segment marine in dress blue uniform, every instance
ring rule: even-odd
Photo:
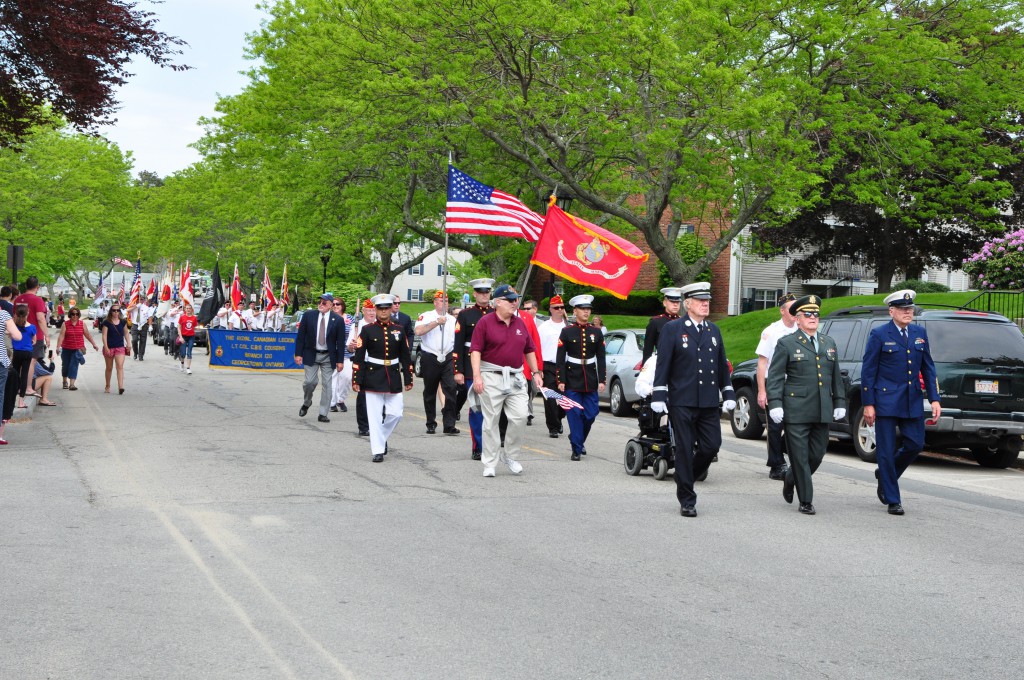
[[[892,321],[871,331],[866,344],[862,367],[862,399],[865,423],[875,426],[878,490],[878,499],[888,506],[888,513],[895,515],[904,515],[898,481],[900,476],[919,454],[923,447],[925,434],[923,400],[925,392],[930,403],[932,419],[937,420],[941,413],[940,396],[927,333],[923,327],[912,323],[916,293],[911,290],[902,290],[885,297]],[[897,450],[896,428],[902,433],[902,443]]]
[[[556,379],[559,390],[565,393],[568,398],[581,404],[582,408],[572,408],[565,414],[570,428],[571,461],[579,461],[586,453],[585,442],[599,412],[598,394],[606,388],[606,369],[604,337],[600,328],[590,325],[589,321],[594,297],[590,295],[577,295],[568,302],[573,308],[575,322],[562,330],[559,338],[556,365]]]
[[[675,461],[674,475],[677,486],[677,496],[683,517],[697,517],[694,480],[706,471],[721,447],[721,430],[719,406],[720,391],[727,411],[736,407],[721,333],[716,325],[707,321],[711,296],[709,283],[694,283],[680,289],[687,314],[665,324],[660,332],[651,407],[656,412],[669,414]],[[698,452],[694,452],[694,442],[698,444]]]
[[[476,324],[486,315],[494,311],[490,304],[490,295],[495,280],[488,278],[483,278],[469,281],[474,291],[475,305],[461,311],[456,319],[453,355],[454,369],[454,380],[459,385],[465,385],[467,390],[472,389],[472,375],[469,349]],[[470,426],[471,442],[471,455],[473,460],[481,460],[483,416],[482,412],[471,405],[467,418]]]

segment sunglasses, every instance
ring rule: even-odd
[[[550,308],[553,310],[564,310],[565,307],[563,306],[554,306]]]
[[[521,308],[525,311],[533,311],[534,308],[532,306],[528,306],[527,307],[523,307]]]
[[[805,312],[800,312],[804,317],[809,318],[816,318],[820,316],[820,311],[803,311]]]
[[[334,302],[333,305],[334,306],[342,306],[342,303],[338,302]]]
[[[71,317],[79,317],[80,315],[80,313],[76,312],[68,314]]]

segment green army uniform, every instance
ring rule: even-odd
[[[846,400],[836,343],[833,339],[817,332],[818,349],[816,353],[810,339],[801,329],[779,340],[767,373],[766,387],[769,411],[774,408],[783,408],[786,441],[790,459],[790,467],[786,482],[790,487],[795,483],[800,503],[812,503],[813,491],[811,477],[822,461],[827,448],[829,425],[832,421],[834,409],[846,407]]]

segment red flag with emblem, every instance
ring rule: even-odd
[[[236,261],[230,295],[232,305],[232,309],[237,311],[243,298],[239,277],[238,267]]]
[[[650,257],[633,243],[604,229],[563,211],[555,205],[550,205],[547,211],[544,226],[531,259],[532,263],[576,283],[604,290],[621,299],[626,299],[632,290],[642,265]]]

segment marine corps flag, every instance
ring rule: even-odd
[[[642,265],[650,257],[632,243],[604,229],[563,211],[555,205],[550,205],[547,211],[544,226],[531,259],[532,263],[576,283],[604,290],[621,299],[626,299],[632,290]]]

